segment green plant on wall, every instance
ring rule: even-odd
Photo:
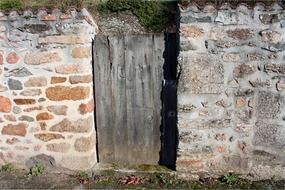
[[[13,164],[11,163],[7,163],[9,164],[6,164],[1,167],[1,171],[6,172],[10,172],[15,171],[15,168]]]
[[[39,164],[36,164],[36,165],[30,168],[30,172],[29,175],[34,176],[38,176],[43,174],[45,170],[45,167]]]
[[[61,1],[55,0],[0,0],[0,9],[3,10],[7,11],[14,10],[21,10],[29,8],[34,9],[43,8],[41,7],[50,8],[54,8],[65,9],[71,7],[81,8],[84,4],[85,3],[90,3],[94,4],[99,0],[92,0],[94,1],[88,0],[59,0]]]
[[[23,4],[18,0],[1,0],[0,3],[0,9],[7,10],[17,9],[21,9],[23,6]]]
[[[234,173],[227,173],[229,174],[225,174],[222,180],[224,182],[227,184],[232,185],[238,182],[239,178],[239,175]]]
[[[174,14],[172,10],[175,6],[175,2],[173,1],[158,1],[152,0],[154,1],[138,0],[108,0],[106,3],[102,4],[99,10],[105,12],[114,12],[129,11],[133,13],[133,14],[137,16],[141,24],[148,29],[155,32],[159,32],[166,28],[169,24],[173,22],[174,18]]]
[[[174,14],[176,7],[176,1],[174,0],[167,1],[155,0],[112,0],[102,1],[106,3],[104,3],[100,0],[43,0],[0,0],[0,10],[10,11],[11,10],[21,10],[29,8],[33,9],[37,9],[42,7],[49,8],[53,8],[66,9],[70,7],[74,7],[78,8],[87,7],[91,9],[96,9],[102,12],[117,12],[128,11],[137,16],[141,24],[147,29],[154,32],[160,32],[168,26],[170,26],[174,21]]]

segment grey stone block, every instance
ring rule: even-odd
[[[194,23],[192,22],[207,23],[212,22],[212,18],[209,16],[199,17],[195,17],[188,15],[186,16],[182,16],[180,22],[183,23]]]
[[[279,94],[271,92],[264,91],[260,91],[257,95],[257,107],[256,112],[257,110],[257,115],[258,119],[262,119],[266,118],[271,119],[275,119],[279,116],[281,107],[281,103],[282,105],[284,101],[282,96]]]
[[[285,145],[285,129],[283,125],[275,124],[270,124],[264,121],[258,121],[255,126],[254,132],[253,143],[253,144],[257,146],[261,146],[270,147],[276,149],[280,149],[284,147]]]
[[[22,90],[23,89],[23,85],[22,84],[19,80],[9,79],[8,81],[8,85],[10,90]]]
[[[223,65],[205,54],[197,54],[191,58],[187,57],[182,65],[181,80],[179,90],[185,91],[190,93],[199,94],[205,93],[206,94],[214,94],[221,93],[223,89],[224,84],[224,69]]]

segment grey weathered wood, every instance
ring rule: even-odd
[[[152,90],[154,114],[153,121],[154,119],[153,126],[153,135],[154,135],[152,140],[153,146],[152,145],[153,151],[153,159],[155,160],[159,160],[159,152],[156,151],[161,149],[161,144],[160,136],[161,116],[161,111],[162,107],[161,96],[162,86],[163,72],[163,68],[164,60],[163,55],[165,42],[164,39],[164,35],[155,35],[153,38],[153,44],[152,48],[153,52],[153,63],[156,63],[152,69],[152,73],[151,78],[153,86],[153,90]]]
[[[115,162],[114,155],[114,144],[113,135],[114,129],[112,121],[113,117],[112,113],[113,113],[111,105],[111,80],[110,76],[111,72],[110,59],[110,51],[109,53],[110,46],[109,41],[107,36],[99,36],[99,35],[95,37],[94,48],[94,66],[95,88],[95,94],[96,100],[95,98],[96,110],[96,119],[98,143],[99,158],[99,162],[106,163]]]
[[[127,121],[126,106],[126,94],[125,69],[124,40],[124,36],[117,36],[115,37],[109,37],[110,48],[109,49],[110,53],[111,73],[111,87],[112,95],[111,97],[112,113],[113,111],[111,121],[113,126],[114,150],[114,156],[117,163],[125,163],[125,157],[128,153],[128,147],[126,144],[126,138],[128,135],[128,131],[125,127]]]
[[[99,147],[99,158],[101,162],[108,163],[151,164],[156,164],[159,158],[160,144],[161,102],[160,97],[161,89],[164,42],[162,35],[130,35],[126,36],[97,36],[95,40],[95,55],[94,59],[95,69],[95,80],[97,123],[97,128]]]
[[[131,163],[138,163],[145,159],[144,158],[147,152],[145,149],[146,141],[146,130],[145,105],[145,93],[144,88],[145,82],[144,75],[145,65],[147,64],[145,60],[145,51],[148,47],[148,43],[144,44],[149,40],[143,38],[139,38],[136,36],[126,36],[126,44],[128,48],[126,48],[126,57],[127,79],[126,83],[127,89],[127,110],[128,120],[127,124],[128,130],[128,145],[130,149],[129,151],[128,160]]]

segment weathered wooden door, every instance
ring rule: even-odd
[[[161,91],[163,67],[164,35],[142,35],[112,36],[96,35],[94,43],[94,69],[95,85],[96,117],[97,135],[99,162],[106,163],[152,164],[156,164],[159,160],[160,142],[161,106]]]

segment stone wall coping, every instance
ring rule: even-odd
[[[232,4],[228,3],[224,3],[219,6],[214,5],[216,4],[210,3],[206,3],[205,5],[201,6],[194,2],[190,2],[192,3],[180,4],[178,5],[180,9],[180,11],[184,12],[189,11],[199,11],[208,12],[216,10],[228,10],[237,9],[235,10],[244,9],[250,9],[264,11],[273,11],[284,10],[284,6],[280,5],[282,4],[276,2],[271,4],[272,5],[267,5],[259,2],[254,4],[255,5],[251,6],[246,3],[240,3],[235,6]]]
[[[5,15],[7,16],[14,13],[15,12],[17,12],[18,15],[24,15],[31,12],[32,14],[36,15],[40,12],[48,12],[46,13],[51,14],[61,12],[63,14],[72,14],[77,13],[77,14],[81,12],[85,12],[86,10],[86,8],[78,9],[74,7],[71,7],[67,9],[63,10],[64,9],[54,8],[52,9],[43,7],[36,9],[28,8],[24,10],[13,10],[13,9],[9,11],[1,10],[0,8],[0,15]]]
[[[75,8],[70,8],[64,11],[59,9],[53,9],[41,8],[36,10],[29,9],[22,11],[17,11],[13,10],[9,12],[1,11],[0,9],[0,21],[15,21],[23,19],[27,19],[28,20],[31,18],[36,18],[41,21],[56,22],[67,20],[86,20],[88,24],[95,28],[97,34],[98,28],[92,16],[88,11],[86,8],[81,8],[83,9],[79,10]]]

